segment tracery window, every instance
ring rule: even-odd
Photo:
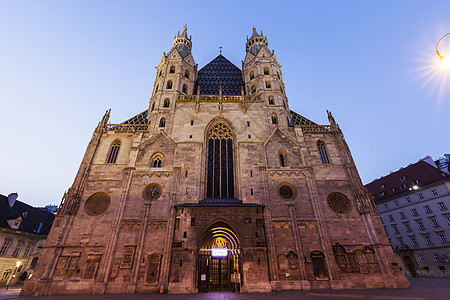
[[[167,89],[172,89],[173,84],[171,80],[170,79],[167,83]]]
[[[112,164],[116,163],[117,158],[118,154],[121,144],[120,140],[114,140],[111,146],[108,157],[107,162],[108,164]]]
[[[272,114],[271,118],[272,122],[272,124],[278,124],[278,120],[276,114]]]
[[[269,96],[269,105],[274,105],[274,100],[273,96]]]
[[[271,83],[268,81],[266,81],[265,86],[266,84],[266,88],[271,88]]]
[[[165,127],[165,118],[164,117],[160,119],[159,127]]]
[[[184,84],[183,83],[182,92],[186,94],[187,92],[187,86],[188,85]]]
[[[189,70],[186,70],[185,73],[185,77],[188,78],[189,78],[190,72],[189,74]]]
[[[169,73],[175,73],[175,66],[171,66],[170,69]]]
[[[264,67],[264,75],[269,75],[269,68],[268,67]]]
[[[208,134],[208,143],[207,176],[207,198],[234,198],[234,186],[233,163],[233,139],[231,130],[227,124],[223,121],[217,121],[212,127],[207,134]]]
[[[254,73],[252,70],[250,73],[250,80],[254,79]]]
[[[321,158],[322,164],[330,164],[330,163],[327,152],[325,147],[325,143],[322,141],[318,141],[317,145],[319,153]]]
[[[164,101],[163,106],[164,108],[168,108],[170,104],[170,99],[168,98],[167,97]]]

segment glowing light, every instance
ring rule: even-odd
[[[224,248],[213,248],[212,251],[211,255],[214,257],[224,257],[228,255],[228,249]]]
[[[416,190],[418,189],[418,186],[414,185],[416,186],[413,186],[413,189]]]
[[[17,269],[21,264],[21,261],[17,261],[16,264]]]
[[[443,57],[445,56],[440,56],[440,68],[443,69],[449,69],[450,67],[450,59]]]

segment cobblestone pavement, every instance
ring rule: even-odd
[[[241,299],[245,300],[276,299],[290,300],[297,299],[312,299],[316,300],[333,299],[367,300],[371,299],[378,300],[420,300],[424,299],[443,300],[450,300],[450,278],[412,278],[410,281],[412,289],[383,289],[349,290],[297,291],[292,291],[265,293],[245,293],[217,292],[193,294],[176,295],[156,294],[96,295],[80,295],[58,296],[25,297],[19,296],[21,286],[11,286],[7,292],[4,287],[0,287],[0,299],[35,300],[99,300],[103,299],[114,300],[142,300],[146,299],[159,300],[228,300]]]

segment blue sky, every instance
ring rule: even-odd
[[[19,192],[19,200],[35,205],[59,204],[63,193],[72,183],[93,130],[106,110],[111,108],[111,123],[119,123],[146,109],[155,77],[155,68],[164,53],[170,50],[173,38],[186,22],[193,41],[193,55],[200,68],[219,55],[219,46],[223,46],[223,55],[240,68],[245,55],[245,43],[254,26],[268,37],[270,49],[274,49],[281,66],[291,109],[320,124],[327,124],[326,109],[331,111],[344,133],[364,184],[430,154],[434,159],[450,151],[450,141],[448,137],[450,102],[450,71],[439,70],[435,47],[438,40],[450,30],[450,1],[214,1],[0,1],[0,115],[2,143],[0,149],[0,194]],[[443,42],[439,51],[450,56],[450,37]]]

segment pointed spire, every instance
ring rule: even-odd
[[[183,28],[183,30],[180,35],[180,31],[178,31],[178,34],[174,37],[173,44],[174,47],[178,45],[181,45],[182,48],[185,44],[189,49],[190,50],[192,46],[191,37],[188,37],[187,34],[187,24],[185,24]]]

